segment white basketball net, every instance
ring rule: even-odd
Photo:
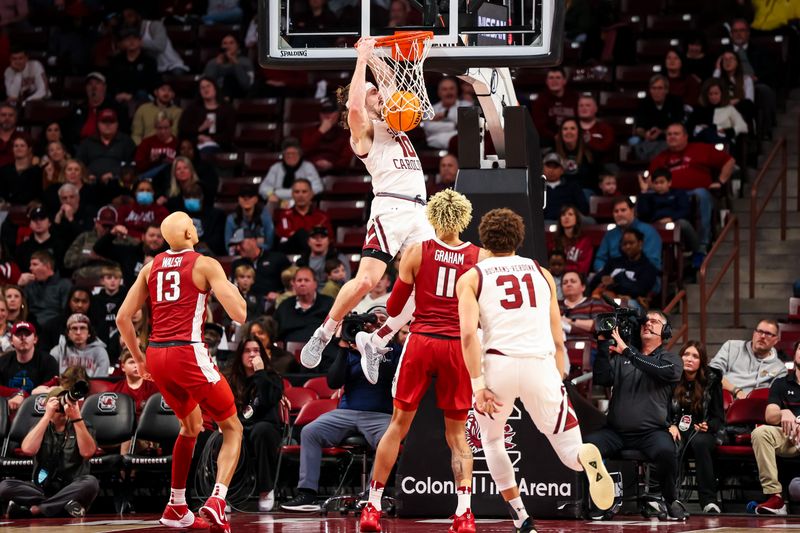
[[[393,95],[398,92],[410,92],[418,98],[423,121],[433,119],[434,112],[428,97],[423,74],[423,64],[430,50],[432,39],[419,38],[409,43],[397,43],[387,46],[376,46],[368,62],[370,68],[376,80],[379,92],[384,102],[389,102]],[[417,103],[413,98],[393,99],[393,111],[416,110]],[[381,115],[385,115],[387,108],[383,107]],[[404,55],[411,59],[402,59]]]

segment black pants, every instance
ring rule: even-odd
[[[702,508],[708,503],[717,501],[717,489],[712,454],[716,447],[716,439],[714,435],[707,432],[696,432],[693,437],[690,432],[681,433],[682,446],[685,447],[688,440],[688,449],[685,451],[683,460],[684,462],[683,467],[686,468],[687,455],[691,454],[695,459],[696,479],[700,504]]]
[[[634,449],[642,452],[651,462],[656,463],[664,498],[668,505],[676,499],[676,484],[677,468],[676,445],[666,429],[656,430],[640,433],[619,433],[607,427],[584,437],[584,441],[596,445],[604,458],[611,457],[621,450],[626,449]]]
[[[257,422],[251,427],[245,429],[245,436],[249,444],[249,448],[255,458],[256,468],[257,490],[261,492],[268,492],[273,490],[282,433],[280,427],[271,422]]]
[[[42,489],[31,482],[9,479],[0,482],[0,501],[6,502],[13,499],[16,503],[28,507],[37,505],[44,516],[51,517],[65,513],[64,506],[71,500],[78,501],[87,511],[99,493],[99,482],[93,475],[85,475],[77,478],[71,483],[49,497]]]

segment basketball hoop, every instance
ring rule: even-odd
[[[394,35],[376,38],[376,43],[368,64],[376,80],[378,89],[384,102],[400,102],[399,107],[395,104],[393,111],[406,111],[421,112],[423,121],[433,119],[434,113],[425,88],[423,72],[423,64],[430,50],[433,39],[433,33],[428,31],[413,31],[411,32],[395,32]],[[411,93],[418,98],[396,98],[396,93]],[[382,111],[384,118],[388,108],[384,107]]]

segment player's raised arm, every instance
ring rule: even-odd
[[[199,268],[200,273],[204,275],[211,289],[216,297],[232,320],[241,323],[246,322],[246,317],[247,313],[245,301],[237,287],[230,282],[226,276],[224,270],[219,262],[214,259],[206,257],[199,257],[195,265]]]
[[[477,333],[480,310],[477,297],[479,275],[477,270],[473,268],[462,275],[457,282],[456,291],[458,302],[461,341],[463,355],[467,369],[473,382],[473,392],[476,392],[475,382],[482,379],[481,348]]]
[[[356,65],[350,85],[347,102],[348,114],[347,120],[353,142],[356,146],[357,151],[363,154],[368,152],[371,146],[373,126],[372,121],[366,103],[367,94],[370,89],[375,87],[371,84],[367,84],[366,73],[369,58],[375,45],[375,38],[363,38],[356,44],[358,56]]]
[[[553,339],[555,346],[555,362],[560,375],[563,378],[565,374],[564,362],[565,356],[565,347],[563,330],[561,322],[561,316],[557,298],[557,294],[554,280],[548,269],[542,268],[541,270],[550,287],[550,326]]]
[[[125,344],[133,356],[138,365],[144,364],[145,357],[140,348],[132,318],[135,313],[140,309],[145,302],[148,296],[147,280],[153,263],[151,262],[142,268],[136,280],[129,290],[122,304],[117,312],[116,319],[116,324],[122,340]]]

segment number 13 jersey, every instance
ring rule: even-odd
[[[192,275],[194,265],[200,254],[190,249],[179,251],[168,250],[157,255],[154,259],[147,282],[149,295],[152,320],[152,330],[149,341],[155,342],[178,341],[203,342],[208,292],[202,291],[195,286]]]
[[[550,286],[536,261],[515,255],[488,258],[475,265],[479,275],[478,298],[480,313],[480,324],[483,331],[483,345],[485,353],[517,357],[545,358],[554,356],[555,348],[550,326],[550,315],[551,293]]]

